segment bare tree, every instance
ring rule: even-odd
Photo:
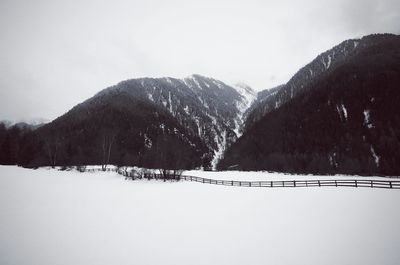
[[[53,138],[47,138],[45,141],[45,145],[50,164],[53,169],[56,165],[57,161],[57,156],[59,148],[60,142],[60,140],[58,134]]]
[[[102,170],[105,172],[110,161],[111,151],[113,144],[115,141],[116,135],[114,132],[110,131],[103,133],[102,142],[102,146],[101,144],[102,150]]]
[[[158,161],[159,171],[162,176],[163,180],[170,179],[179,180],[182,173],[185,167],[183,159],[186,154],[182,150],[182,143],[177,139],[173,136],[169,135],[160,135],[157,140],[156,147],[156,160]]]
[[[80,172],[85,172],[86,170],[86,166],[84,165],[80,165],[76,166],[76,169]]]

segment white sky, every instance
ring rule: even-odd
[[[256,90],[266,89],[286,82],[295,72],[322,52],[346,39],[358,37],[372,33],[400,33],[400,0],[338,0],[334,1],[314,0],[292,1],[287,0],[271,1],[248,0],[244,1],[224,0],[212,0],[192,1],[188,0],[100,1],[0,0],[0,118],[13,120],[39,118],[53,119],[102,89],[129,78],[170,76],[180,78],[196,73],[216,78],[230,84],[240,81],[247,83]]]

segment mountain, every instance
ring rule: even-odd
[[[344,41],[331,49],[317,56],[313,61],[302,68],[285,84],[265,91],[260,93],[262,104],[256,104],[250,109],[246,120],[245,128],[248,128],[266,114],[278,108],[298,95],[309,90],[313,82],[322,78],[331,72],[337,67],[347,62],[351,58],[369,47],[372,47],[384,40],[393,38],[394,36],[390,34],[373,34],[360,39],[352,39]]]
[[[166,78],[144,78],[127,80],[101,91],[91,98],[78,105],[62,116],[34,131],[32,143],[26,145],[27,153],[38,150],[35,154],[23,160],[23,164],[33,166],[55,164],[65,165],[110,163],[120,165],[139,165],[149,167],[158,167],[168,160],[177,167],[186,168],[202,167],[207,168],[214,167],[225,149],[237,140],[239,127],[243,124],[242,116],[252,101],[251,97],[256,94],[249,87],[243,84],[239,86],[230,86],[218,80],[198,75],[193,75],[184,79]]]
[[[24,155],[22,152],[24,144],[29,135],[31,135],[33,130],[34,131],[42,126],[47,122],[43,119],[36,119],[32,120],[24,120],[16,121],[4,120],[0,121],[0,164],[11,165],[15,165],[19,161],[19,157],[23,157]]]
[[[14,126],[16,126],[20,128],[20,129],[24,128],[27,129],[31,129],[33,130],[38,128],[42,126],[48,122],[47,120],[43,119],[33,119],[29,120],[22,120],[16,121],[6,120],[2,120],[1,119],[0,124],[2,124],[8,129]]]
[[[249,127],[258,120],[264,115],[265,115],[267,111],[268,110],[264,107],[269,104],[267,103],[272,104],[267,101],[269,98],[270,102],[273,102],[274,97],[278,92],[280,89],[284,88],[284,85],[280,85],[272,88],[263,90],[258,92],[250,107],[247,108],[243,115],[243,122],[241,128],[241,132],[242,132],[247,128]]]
[[[343,42],[332,49],[323,53],[293,76],[288,83],[278,88],[272,93],[267,93],[265,98],[256,104],[248,115],[243,136],[227,150],[223,159],[219,164],[220,169],[234,168],[248,170],[267,170],[300,173],[322,173],[331,174],[338,173],[371,175],[369,174],[400,175],[400,112],[397,105],[400,99],[400,36],[388,34],[378,34]]]

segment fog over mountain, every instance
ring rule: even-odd
[[[43,0],[34,1],[14,0],[2,0],[0,4],[0,120],[15,120],[39,118],[53,120],[84,100],[91,97],[101,89],[131,78],[171,76],[181,78],[197,73],[215,78],[231,85],[241,81],[258,91],[286,83],[297,70],[311,61],[314,57],[344,40],[379,32],[400,33],[400,2],[395,0],[384,0],[380,1],[364,0],[347,1],[343,0],[327,1],[308,0],[304,1],[270,1],[250,0],[245,2],[232,0],[210,1],[177,0],[167,1],[156,0],[142,1],[91,1],[87,0],[79,1]]]

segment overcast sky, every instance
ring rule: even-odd
[[[273,1],[263,0],[227,1],[207,0],[198,1],[182,0],[106,1],[0,0],[0,118],[13,120],[38,118],[53,119],[61,115],[75,105],[92,96],[100,90],[128,78],[169,76],[180,78],[196,73],[216,78],[230,84],[240,81],[247,83],[256,90],[266,89],[286,82],[299,69],[319,54],[346,39],[359,37],[372,33],[400,33],[400,0],[338,0],[334,1],[314,0],[291,1],[285,0]]]

